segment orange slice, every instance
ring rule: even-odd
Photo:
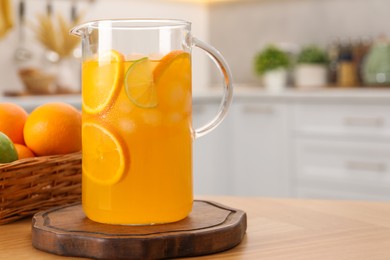
[[[125,76],[125,87],[126,93],[129,99],[137,106],[143,108],[152,108],[157,106],[158,102],[156,89],[153,80],[152,69],[152,65],[150,60],[146,57],[135,61],[128,69]]]
[[[92,123],[84,123],[82,128],[83,140],[83,152],[82,165],[83,173],[89,178],[95,182],[104,185],[112,185],[120,181],[129,164],[129,157],[126,152],[124,144],[114,133],[99,125]]]
[[[82,69],[83,73],[82,78],[82,102],[83,110],[88,113],[95,114],[107,109],[113,103],[120,91],[120,87],[123,81],[123,64],[124,58],[122,54],[114,50],[111,50],[99,55],[97,59],[84,62]]]
[[[158,91],[159,105],[161,109],[166,111],[168,110],[172,112],[184,114],[188,113],[191,109],[191,61],[189,53],[179,50],[175,50],[164,56],[156,67],[153,72],[153,76],[156,87]]]
[[[153,74],[154,82],[158,82],[159,80],[162,76],[169,68],[173,68],[172,72],[175,73],[175,70],[179,69],[180,71],[180,66],[182,65],[189,66],[190,64],[190,57],[189,53],[185,52],[182,50],[173,50],[162,58],[159,63],[157,67],[154,69]]]

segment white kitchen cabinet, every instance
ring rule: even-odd
[[[289,159],[288,158],[289,153],[288,146],[289,126],[288,106],[284,104],[241,99],[233,104],[232,111],[233,120],[232,129],[233,134],[232,138],[233,148],[231,151],[234,164],[232,171],[232,191],[235,195],[258,196],[268,196],[285,197],[290,195]]]
[[[193,141],[194,195],[209,194],[218,195],[264,196],[342,199],[359,199],[390,200],[390,90],[353,89],[349,90],[331,89],[310,92],[291,90],[279,93],[271,93],[252,88],[247,91],[237,91],[227,117],[214,131]],[[193,117],[194,127],[198,127],[210,120],[216,115],[220,104],[220,98],[211,92],[198,96],[194,96],[193,109]],[[80,107],[80,96],[60,97],[43,97],[26,98],[0,98],[2,102],[15,102],[30,110],[39,104],[60,99]]]
[[[229,125],[231,118],[231,114],[230,112],[223,122],[214,130],[206,135],[194,140],[193,147],[193,168],[194,194],[197,195],[209,194],[214,195],[231,195],[231,179],[230,172],[232,160],[231,155],[232,145],[231,140],[233,135],[230,131]],[[219,106],[219,99],[211,99],[206,101],[199,100],[195,100],[193,106],[193,124],[195,128],[200,126],[214,118],[217,113]]]
[[[367,104],[335,104],[331,102],[318,104],[307,104],[303,102],[293,105],[294,117],[293,129],[296,135],[302,136],[319,138],[324,137],[337,138],[343,140],[367,140],[371,141],[378,140],[385,140],[390,141],[390,105],[369,103]]]
[[[291,174],[294,180],[294,195],[299,197],[339,199],[365,199],[386,200],[390,199],[390,106],[385,104],[335,104],[331,102],[319,104],[297,104],[293,105],[294,118],[293,122],[292,149],[293,166]]]
[[[297,139],[295,143],[294,157],[296,158],[296,169],[297,173],[296,180],[296,186],[297,190],[316,187],[321,192],[328,191],[328,196],[324,194],[324,197],[333,197],[332,191],[337,193],[344,192],[346,198],[354,197],[351,194],[357,194],[366,195],[369,197],[377,197],[390,198],[390,143],[381,142],[353,141],[340,141]]]
[[[205,138],[202,146],[207,148],[199,149],[195,145],[195,155],[196,168],[209,176],[198,174],[202,180],[207,179],[212,181],[202,186],[207,193],[247,196],[267,196],[342,199],[390,199],[390,105],[381,97],[349,96],[345,99],[339,96],[324,96],[294,93],[294,95],[266,96],[248,96],[236,98],[229,112],[229,119],[222,128]],[[218,162],[227,160],[228,164]]]
[[[226,119],[217,129],[205,136],[194,141],[194,186],[195,194],[212,194],[271,196],[287,197],[290,193],[290,180],[288,174],[288,151],[287,147],[288,139],[288,113],[286,104],[263,103],[256,101],[240,100],[233,102]],[[199,126],[207,120],[209,120],[215,115],[219,105],[218,100],[211,102],[194,103],[193,114],[194,127]]]

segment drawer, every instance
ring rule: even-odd
[[[327,141],[304,139],[297,138],[294,142],[294,161],[295,176],[298,180],[313,181],[330,181],[334,183],[354,184],[373,185],[390,187],[390,142],[384,142],[380,143],[362,142],[334,141]]]
[[[293,111],[294,119],[293,130],[299,135],[314,135],[335,136],[360,137],[385,138],[390,140],[390,106],[386,105],[351,105],[333,104],[329,105],[321,104],[295,104]]]

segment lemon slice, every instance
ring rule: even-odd
[[[120,86],[123,82],[124,66],[123,64],[124,58],[122,54],[114,50],[110,50],[99,55],[96,59],[83,62],[82,73],[82,102],[83,110],[88,113],[95,114],[104,110],[112,104],[120,91]]]
[[[157,92],[153,81],[152,66],[151,61],[146,57],[135,61],[128,69],[125,76],[125,87],[126,93],[129,99],[137,106],[143,108],[152,108],[157,106],[158,102],[157,96]]]
[[[104,185],[112,185],[120,181],[129,164],[129,157],[126,152],[123,144],[114,133],[99,125],[92,123],[84,123],[82,128],[83,140],[83,152],[82,165],[83,173],[89,178],[95,182]]]

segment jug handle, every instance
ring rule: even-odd
[[[210,45],[192,36],[192,41],[193,45],[201,49],[207,53],[210,58],[214,61],[214,63],[218,68],[223,78],[223,98],[221,101],[218,113],[215,117],[203,126],[200,127],[193,130],[193,139],[203,136],[207,134],[216,128],[223,120],[226,117],[228,109],[232,101],[233,92],[232,79],[232,75],[229,67],[223,56],[221,55],[219,51]]]

